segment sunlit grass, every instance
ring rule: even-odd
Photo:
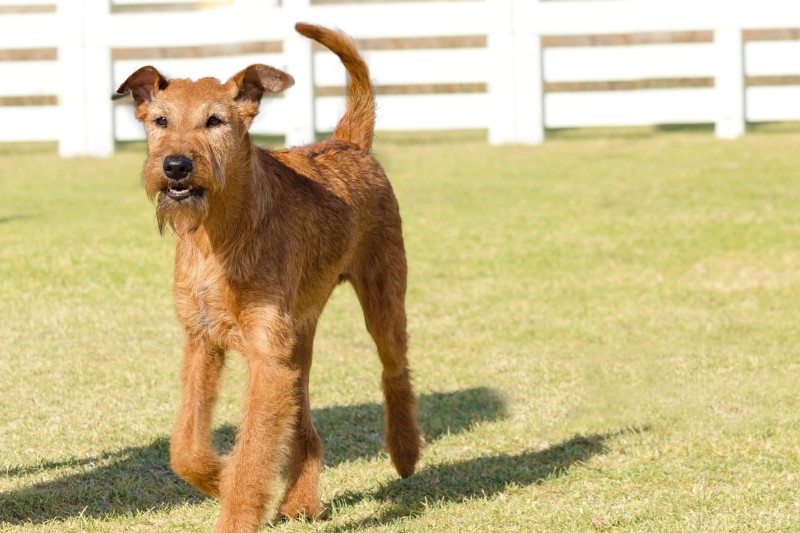
[[[382,449],[379,365],[351,289],[336,290],[318,329],[311,388],[315,419],[328,449],[321,490],[330,515],[324,522],[277,522],[277,531],[788,531],[800,529],[800,176],[800,131],[792,125],[759,127],[738,142],[717,141],[705,128],[680,131],[630,130],[554,132],[542,147],[486,147],[481,133],[380,135],[375,146],[400,198],[410,266],[408,305],[412,363],[428,445],[417,476],[399,481]],[[143,146],[133,143],[109,160],[58,160],[51,145],[2,146],[0,161],[0,527],[12,531],[203,531],[211,529],[219,505],[197,493],[169,472],[167,442],[176,408],[181,336],[170,302],[173,239],[158,237],[153,210],[139,184]],[[245,370],[233,353],[217,420],[217,443],[228,446],[237,422]]]

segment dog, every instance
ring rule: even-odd
[[[279,93],[295,83],[290,75],[268,65],[252,64],[223,83],[213,78],[168,80],[150,65],[138,69],[117,89],[118,94],[132,93],[137,118],[145,125],[148,152],[142,178],[148,198],[155,202],[159,231],[169,226],[177,237],[173,288],[175,310],[186,336],[181,375],[181,404],[170,442],[170,465],[178,475],[204,493],[222,501],[215,532],[256,532],[269,508],[277,508],[281,515],[316,517],[323,512],[318,486],[324,448],[313,424],[308,392],[313,342],[318,319],[333,289],[345,280],[353,285],[382,363],[382,387],[385,403],[385,446],[398,473],[403,479],[413,474],[423,446],[408,363],[405,303],[407,268],[398,202],[382,167],[370,153],[375,123],[375,98],[367,67],[349,36],[326,28],[300,23],[295,30],[327,47],[340,58],[350,76],[346,108],[330,139],[310,145],[272,151],[253,145],[248,131],[264,93]],[[228,349],[243,353],[249,373],[243,417],[230,455],[220,456],[212,445],[212,414]]]

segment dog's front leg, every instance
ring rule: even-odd
[[[221,466],[221,460],[213,449],[211,429],[213,408],[217,398],[221,373],[224,366],[224,352],[221,348],[209,347],[201,340],[191,338],[186,341],[181,372],[182,398],[180,410],[170,442],[170,461],[172,469],[181,477],[206,494],[215,497],[219,495],[219,478]]]
[[[279,479],[291,437],[293,422],[297,408],[296,392],[300,372],[291,364],[293,338],[287,321],[281,314],[270,311],[260,311],[243,320],[244,353],[249,371],[245,411],[236,442],[222,475],[221,488],[222,510],[215,529],[217,533],[240,533],[257,531],[265,512],[279,497]]]

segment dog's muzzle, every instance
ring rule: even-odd
[[[203,192],[202,188],[193,186],[184,181],[191,173],[194,167],[191,159],[184,156],[169,156],[164,159],[162,166],[165,175],[168,179],[167,187],[161,190],[171,199],[177,201],[184,200],[193,196],[202,196]]]

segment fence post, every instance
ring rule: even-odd
[[[489,52],[490,72],[490,81],[488,89],[491,109],[488,136],[489,143],[495,145],[512,142],[514,135],[514,111],[513,69],[511,24],[512,26],[512,0],[486,0],[489,13],[489,21],[490,25],[487,37],[487,47]]]
[[[86,138],[84,124],[85,119],[84,92],[84,69],[82,53],[83,29],[82,17],[84,4],[79,0],[58,0],[57,11],[62,22],[61,43],[57,51],[57,57],[59,73],[58,79],[62,80],[58,88],[58,111],[59,115],[58,152],[63,157],[82,155]]]
[[[86,128],[87,134],[86,155],[98,157],[106,157],[114,154],[114,120],[111,94],[117,89],[113,85],[112,57],[110,44],[101,39],[102,29],[110,24],[111,8],[111,0],[84,0],[84,64],[86,69],[85,76]]]
[[[514,66],[515,76],[515,96],[517,112],[516,134],[518,143],[530,145],[536,145],[544,142],[544,105],[543,54],[541,42],[540,28],[536,22],[537,16],[532,21],[515,13],[513,20],[516,27],[514,38],[514,55],[516,62]],[[533,8],[533,15],[538,15],[540,0],[524,0],[528,8]],[[515,4],[522,0],[514,0]]]
[[[489,94],[492,110],[489,127],[489,144],[540,144],[544,139],[543,89],[541,40],[538,31],[527,21],[516,21],[516,9],[518,0],[487,0],[491,19],[487,42],[492,68],[489,87]],[[525,0],[528,9],[537,7],[540,0]]]
[[[60,84],[58,89],[60,124],[58,151],[62,157],[81,156],[107,157],[113,153],[113,133],[112,110],[110,99],[111,81],[111,60],[110,49],[92,38],[91,25],[101,23],[110,12],[109,0],[57,0],[57,9],[62,22],[61,44],[58,49],[58,63]]]
[[[284,96],[289,122],[286,133],[286,146],[294,146],[309,143],[315,141],[315,110],[313,53],[311,40],[304,37],[290,28],[290,32],[283,42],[283,52],[288,71],[295,78],[295,85],[287,90]],[[283,0],[283,8],[286,15],[285,19],[291,23],[308,20],[310,0]]]
[[[734,139],[743,135],[746,129],[745,94],[746,89],[745,84],[744,49],[742,30],[736,27],[725,27],[715,29],[714,36],[717,69],[715,82],[717,103],[718,107],[715,128],[715,133],[718,138],[727,139]]]

